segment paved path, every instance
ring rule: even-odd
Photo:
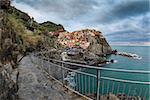
[[[83,98],[73,93],[69,92],[58,83],[47,76],[38,68],[38,66],[33,64],[30,57],[29,56],[24,58],[23,59],[20,64],[19,69],[19,89],[18,93],[19,97],[20,100],[83,100]]]

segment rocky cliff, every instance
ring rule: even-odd
[[[18,71],[13,69],[15,65],[14,62],[15,64],[16,59],[12,60],[12,49],[14,49],[14,47],[13,43],[15,43],[16,34],[14,33],[12,28],[11,27],[7,27],[9,26],[7,11],[9,10],[10,6],[10,1],[8,0],[0,0],[0,100],[17,100],[18,96],[17,97],[18,86],[17,81]]]
[[[10,64],[6,64],[5,66],[1,67],[0,68],[0,100],[18,100],[18,95],[17,93],[19,88],[18,87],[18,79],[19,73],[17,69],[14,70]]]
[[[106,40],[106,39],[102,34],[102,32],[94,30],[95,29],[85,29],[83,30],[77,31],[70,33],[75,35],[77,36],[75,36],[77,40],[78,38],[80,42],[83,49],[85,47],[88,42],[89,44],[89,46],[87,46],[88,51],[92,52],[99,55],[102,54],[109,54],[112,50],[110,46]],[[85,44],[82,44],[83,43]]]

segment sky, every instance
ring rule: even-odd
[[[150,13],[149,9],[150,10],[149,6],[150,4],[149,0],[13,0],[12,5],[21,10],[27,13],[34,18],[37,22],[41,23],[46,21],[50,21],[58,24],[62,24],[66,30],[71,32],[72,31],[84,29],[88,28],[91,29],[95,29],[101,31],[106,38],[110,43],[123,43],[121,42],[128,43],[135,43],[150,42]]]

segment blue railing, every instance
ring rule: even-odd
[[[129,74],[131,73],[136,74],[136,73],[140,74],[144,74],[149,75],[150,73],[150,71],[133,70],[117,69],[100,67],[84,65],[75,63],[67,62],[62,61],[48,58],[45,54],[46,54],[46,52],[42,53],[42,52],[35,54],[34,55],[32,60],[38,65],[46,72],[60,83],[69,89],[76,93],[85,97],[89,97],[87,98],[90,99],[102,100],[106,98],[116,98],[122,100],[132,100],[130,99],[137,100],[148,100],[150,99],[149,92],[150,83],[149,80],[145,81],[132,80],[126,79],[121,79],[114,77],[107,76],[101,75],[107,71],[110,72],[116,72]],[[90,73],[91,69],[95,71],[95,73]],[[79,69],[76,70],[71,68],[75,67]],[[88,69],[89,72],[84,71]]]

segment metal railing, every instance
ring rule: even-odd
[[[121,100],[149,100],[150,98],[149,91],[150,83],[149,81],[147,82],[135,80],[123,79],[117,78],[115,77],[105,76],[105,73],[115,73],[113,72],[119,73],[130,74],[130,73],[135,75],[138,74],[143,74],[148,76],[150,73],[150,71],[131,70],[119,69],[108,68],[92,66],[85,65],[68,62],[61,61],[59,60],[51,59],[47,57],[46,58],[45,51],[43,55],[43,53],[38,53],[33,55],[35,56],[31,59],[38,65],[46,72],[52,77],[64,86],[76,93],[80,94],[80,95],[88,97],[89,99],[104,100],[109,100],[113,99],[118,100],[117,98],[119,98]]]

